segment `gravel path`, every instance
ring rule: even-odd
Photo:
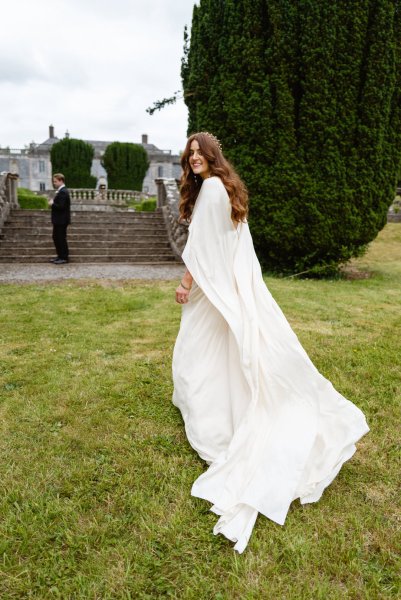
[[[139,265],[116,263],[70,264],[63,265],[16,263],[0,263],[0,283],[24,283],[47,282],[69,279],[113,279],[117,280],[132,279],[155,280],[172,280],[181,278],[185,268],[183,264],[169,264],[161,265],[143,264]]]

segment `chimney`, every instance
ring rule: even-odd
[[[54,134],[54,127],[55,126],[51,125],[49,127],[49,138],[53,138],[55,137]]]
[[[146,134],[142,134],[142,144],[148,144],[148,135]]]
[[[69,132],[68,131],[67,129],[65,133],[65,137],[67,140],[70,136]]]

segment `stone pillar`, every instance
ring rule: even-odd
[[[157,208],[162,212],[166,226],[171,248],[178,259],[181,259],[181,255],[186,243],[188,232],[188,223],[181,223],[179,219],[179,205],[180,195],[176,179],[160,178],[155,179],[158,191]]]
[[[166,205],[166,192],[163,178],[157,178],[156,177],[155,182],[157,186],[157,208],[161,208]]]
[[[18,181],[19,175],[15,173],[9,173],[8,178],[8,196],[10,204],[11,209],[15,209],[19,208],[18,197]]]
[[[6,173],[0,177],[0,232],[4,223],[7,219],[11,210],[19,208],[17,190],[18,174],[14,173]]]

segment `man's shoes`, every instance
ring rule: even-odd
[[[53,264],[59,265],[62,264],[67,264],[68,262],[68,260],[59,258],[55,260],[54,259]]]
[[[54,263],[58,260],[59,260],[59,257],[56,257],[51,259],[50,258],[49,262]]]

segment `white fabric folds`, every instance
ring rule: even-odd
[[[183,305],[181,324],[173,355],[174,404],[181,410],[189,443],[210,466],[194,483],[191,493],[212,503],[211,510],[220,516],[213,533],[221,533],[234,542],[236,551],[242,552],[246,547],[259,512],[280,525],[284,523],[291,502],[298,497],[302,503],[317,501],[339,471],[343,463],[353,455],[356,443],[369,429],[363,414],[356,406],[339,394],[314,366],[264,283],[248,225],[241,222],[236,230],[231,219],[231,205],[222,181],[216,176],[204,181],[195,205],[183,259],[194,280],[188,303]]]

